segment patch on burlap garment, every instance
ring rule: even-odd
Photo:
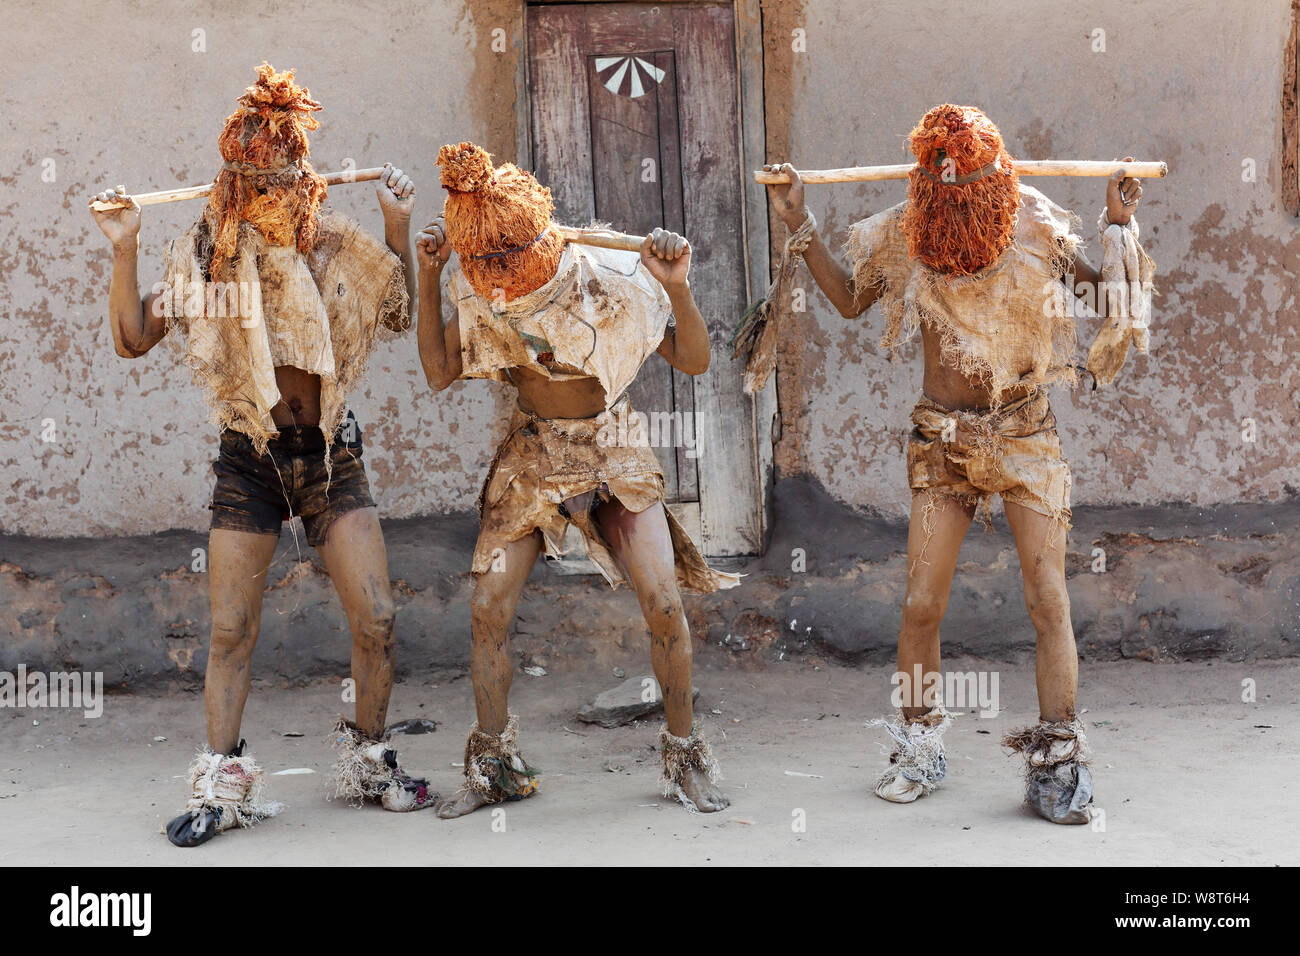
[[[209,282],[213,228],[210,211],[167,249],[165,273],[168,330],[178,329],[184,336],[184,355],[219,427],[247,434],[261,455],[278,432],[270,411],[280,400],[273,369],[284,364],[321,376],[321,412],[319,426],[326,440],[325,461],[330,462],[330,447],[346,413],[346,396],[362,375],[378,332],[402,333],[409,327],[409,303],[400,259],[352,220],[330,210],[323,210],[312,252],[305,257],[293,246],[273,246],[249,223],[241,222],[231,287]]]
[[[1072,311],[1062,280],[1070,273],[1080,238],[1074,231],[1078,219],[1033,188],[1021,184],[1015,239],[997,261],[972,276],[948,276],[910,257],[901,225],[906,201],[853,225],[844,251],[852,268],[855,290],[876,289],[887,324],[880,345],[890,351],[912,336],[925,322],[938,332],[945,362],[990,388],[995,406],[1016,383],[1076,382],[1076,376],[1071,364],[1077,343]]]
[[[635,254],[567,244],[555,278],[533,292],[509,301],[491,301],[477,295],[458,272],[451,280],[459,311],[464,376],[509,382],[508,369],[525,366],[558,381],[596,377],[606,393],[607,411],[588,419],[542,419],[517,409],[490,468],[478,500],[482,528],[474,554],[473,573],[489,572],[499,548],[539,530],[548,557],[562,556],[566,526],[572,523],[582,535],[588,555],[613,587],[627,581],[593,517],[594,508],[603,500],[615,499],[634,514],[664,501],[664,474],[644,432],[644,417],[632,412],[622,397],[646,359],[657,350],[672,316],[667,295]],[[674,548],[677,581],[683,589],[706,593],[738,585],[740,576],[711,569],[670,510],[664,508]]]
[[[1068,462],[1063,458],[1056,423],[1045,389],[1040,389],[991,411],[950,410],[924,397],[915,405],[911,418],[914,427],[907,446],[908,476],[913,494],[929,491],[954,497],[966,504],[983,507],[986,526],[991,495],[995,494],[1069,526],[1071,478]]]

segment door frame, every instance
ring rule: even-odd
[[[732,6],[735,41],[737,129],[740,168],[736,170],[741,202],[742,247],[745,251],[746,302],[737,304],[737,316],[768,287],[771,274],[768,201],[765,188],[754,181],[750,172],[765,163],[764,58],[760,0],[732,0],[728,3],[705,0],[657,0],[663,4]],[[751,401],[755,476],[762,500],[753,503],[760,532],[759,551],[765,550],[772,528],[773,445],[780,435],[778,376],[774,374],[761,392],[749,397],[738,391],[735,399]],[[534,169],[528,62],[527,7],[557,4],[643,2],[647,0],[518,0],[515,33],[517,38],[515,134],[516,163],[527,169]],[[702,532],[704,553],[717,557],[706,529]],[[699,530],[699,519],[686,525],[694,535]],[[715,353],[713,361],[732,361],[729,355]],[[724,546],[719,553],[736,554],[735,550]]]

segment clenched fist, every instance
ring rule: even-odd
[[[1142,188],[1140,179],[1125,177],[1122,171],[1118,171],[1108,180],[1106,197],[1107,217],[1109,223],[1123,226],[1128,223],[1132,217],[1142,194]],[[1123,163],[1133,162],[1133,157],[1125,157]]]
[[[691,249],[688,241],[683,236],[657,227],[653,232],[645,237],[640,250],[641,260],[651,274],[666,288],[676,285],[683,285],[687,282],[690,265]]]
[[[386,163],[377,186],[377,194],[383,214],[386,220],[393,216],[409,220],[414,204],[415,187],[410,177],[390,163]]]
[[[141,207],[132,199],[130,206],[107,210],[95,210],[92,205],[91,212],[94,219],[114,247],[132,245],[137,241],[141,223]],[[89,202],[115,202],[125,197],[118,195],[116,189],[108,189],[95,195]]]
[[[416,236],[416,250],[420,270],[441,270],[450,257],[451,250],[443,219],[439,217],[424,227]]]

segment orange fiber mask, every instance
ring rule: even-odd
[[[908,201],[901,224],[911,257],[944,274],[971,275],[994,263],[1013,242],[1020,197],[1017,173],[998,129],[984,113],[973,107],[944,104],[928,111],[910,135],[910,145],[918,164],[910,174]]]
[[[478,146],[468,142],[443,146],[438,155],[442,184],[447,191],[444,213],[449,241],[459,257],[462,274],[479,296],[494,300],[499,294],[508,301],[529,293],[551,281],[558,269],[564,241],[551,226],[552,194],[529,173],[508,163],[494,169],[490,154]]]
[[[265,62],[258,69],[258,79],[239,99],[240,108],[226,119],[218,144],[226,165],[217,176],[209,200],[209,210],[215,221],[211,273],[214,278],[223,277],[236,253],[239,222],[246,221],[254,225],[270,243],[295,246],[304,254],[311,250],[316,236],[319,208],[328,192],[323,178],[317,175],[309,162],[307,131],[320,127],[312,114],[322,106],[310,98],[308,90],[293,83],[294,71],[277,72]]]

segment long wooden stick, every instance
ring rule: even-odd
[[[636,236],[599,228],[581,229],[571,227],[556,225],[555,229],[566,241],[586,245],[625,251],[640,251],[645,236]]]
[[[214,184],[207,184],[199,186],[140,194],[130,197],[141,206],[153,205],[202,198],[210,194]],[[363,182],[378,180],[385,171],[380,167],[320,174],[330,187],[352,182]],[[102,202],[91,199],[88,203],[93,210],[102,211],[128,207],[130,203],[126,199],[110,202]],[[117,191],[119,195],[124,193],[124,187],[119,185]]]
[[[1015,165],[1020,176],[1055,176],[1108,177],[1122,169],[1127,177],[1158,178],[1166,176],[1168,171],[1166,163],[1157,161],[1131,162],[1075,161],[1067,160],[1045,160],[1041,161],[1017,161]],[[798,170],[801,180],[808,184],[881,181],[907,178],[915,164],[857,167],[817,170]],[[778,184],[789,182],[788,175],[757,170],[753,173],[755,181],[761,184]]]
[[[626,234],[606,229],[582,229],[556,225],[556,229],[566,241],[587,245],[626,251],[639,251],[645,237]],[[141,194],[130,197],[141,206],[153,205],[202,198],[210,194],[214,184],[207,184],[199,186]],[[375,181],[383,174],[383,168],[368,168],[359,170],[325,173],[321,174],[329,186],[353,182]],[[91,208],[99,211],[129,207],[129,200],[109,202],[90,201]],[[126,194],[124,187],[117,186],[118,195]]]

